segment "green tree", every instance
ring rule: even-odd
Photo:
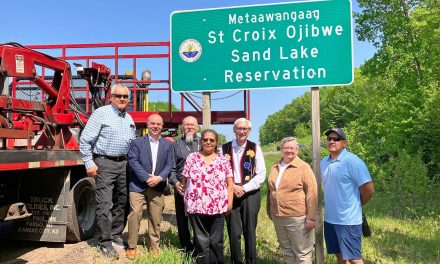
[[[360,0],[361,12],[356,14],[356,21],[358,25],[356,31],[360,39],[371,41],[378,49],[377,53],[361,67],[362,72],[367,75],[385,91],[381,92],[376,90],[371,93],[378,95],[370,104],[369,113],[376,113],[385,118],[379,125],[369,124],[369,136],[376,135],[379,139],[382,149],[387,150],[392,157],[396,152],[405,150],[409,153],[421,153],[422,160],[427,164],[430,177],[434,178],[439,174],[438,159],[439,145],[434,146],[440,127],[437,117],[438,94],[440,75],[439,67],[440,49],[438,44],[440,40],[440,4],[438,0],[413,1],[395,0],[391,1],[377,0]]]
[[[167,102],[157,101],[159,102],[149,102],[148,105],[148,109],[149,111],[160,112],[165,112],[169,110],[169,103]],[[173,103],[171,106],[172,111],[176,111],[179,110]]]
[[[348,137],[349,149],[364,159],[372,173],[378,191],[388,191],[403,209],[398,212],[399,216],[415,216],[429,207],[438,209],[438,199],[434,194],[440,183],[440,119],[440,51],[440,0],[359,0],[360,12],[355,14],[356,30],[359,39],[372,42],[377,49],[375,55],[355,71],[355,83],[346,87],[323,87],[320,92],[321,108],[321,130],[324,131],[330,127],[337,126],[343,127]],[[310,133],[310,94],[305,94],[269,117],[261,129],[261,143],[280,140],[284,135],[290,135],[294,130],[295,136],[302,137]],[[307,143],[304,137],[299,140]]]

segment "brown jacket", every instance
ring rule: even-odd
[[[267,182],[268,186],[267,201],[267,213],[271,216],[302,216],[306,215],[306,218],[310,220],[316,220],[317,214],[318,199],[317,196],[317,184],[315,176],[309,164],[305,162],[298,157],[289,163],[283,174],[278,190],[276,190],[275,184],[279,173],[281,160],[272,166]]]

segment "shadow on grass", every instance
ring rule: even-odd
[[[403,261],[403,263],[440,263],[440,236],[436,235],[431,239],[427,238],[418,238],[402,233],[397,228],[392,231],[375,230],[375,234],[370,238],[372,246],[383,255],[393,260],[394,262],[399,261]],[[370,259],[374,264],[380,259]],[[437,254],[432,254],[437,250]]]
[[[177,227],[177,223],[176,216],[174,212],[172,213],[165,212],[167,213],[163,213],[163,216],[162,214],[163,220],[161,221],[166,221],[170,223],[172,225]]]
[[[170,229],[165,230],[167,231],[161,231],[160,236],[160,244],[166,244],[173,247],[178,248],[180,248],[180,244],[177,233],[175,233]],[[139,234],[138,243],[138,245],[142,245],[147,248],[149,248],[148,235],[148,227],[146,231],[146,232],[142,234]],[[171,225],[176,226],[176,219],[175,214],[169,213],[163,213],[162,218],[163,216],[162,222],[166,221],[170,223]],[[123,240],[127,240],[128,238],[128,232],[126,229],[122,235]],[[148,219],[148,218],[144,209],[143,219]]]
[[[169,229],[167,231],[163,232],[161,232],[161,238],[163,238],[165,243],[167,243],[168,241],[169,246],[175,247],[176,248],[180,248],[180,244],[178,236],[178,234],[174,233]]]

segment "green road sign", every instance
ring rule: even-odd
[[[200,10],[174,12],[171,16],[171,86],[174,91],[205,91],[243,89],[341,85],[347,85],[353,82],[353,61],[351,1],[329,0],[325,1],[309,1]]]

